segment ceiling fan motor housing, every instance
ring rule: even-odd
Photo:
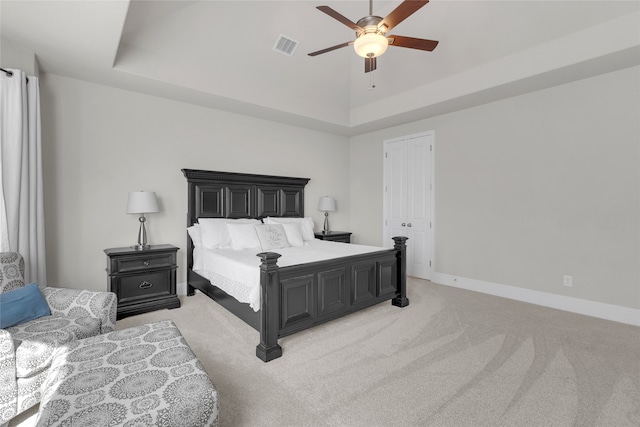
[[[379,25],[383,18],[378,16],[374,16],[370,15],[362,18],[356,23],[359,28],[365,31],[357,30],[356,32],[356,36],[360,36],[366,33],[378,33],[383,35],[386,31],[386,26],[383,25],[380,29]]]

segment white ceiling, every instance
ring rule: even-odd
[[[368,0],[335,1],[311,0],[287,1],[221,1],[215,0],[185,1],[26,1],[0,0],[1,36],[36,54],[39,70],[287,123],[347,135],[358,134],[614,70],[640,64],[640,2],[636,0],[613,1],[433,0],[392,30],[393,34],[439,40],[440,44],[432,53],[391,46],[379,60],[375,73],[364,74],[364,60],[347,47],[311,58],[307,53],[355,39],[354,31],[314,8],[325,4],[355,22],[368,14]],[[272,49],[280,34],[300,42],[291,58]],[[373,2],[373,14],[384,17],[401,2],[382,0]]]

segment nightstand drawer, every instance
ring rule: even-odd
[[[168,253],[152,254],[141,255],[137,254],[131,257],[120,257],[112,260],[112,273],[116,272],[121,273],[133,272],[141,270],[146,270],[163,267],[169,267],[175,264],[175,253]]]
[[[119,297],[119,303],[126,303],[134,300],[171,294],[171,286],[170,288],[172,270],[165,270],[152,273],[133,275],[125,275],[121,276],[117,279],[118,285],[117,293]]]

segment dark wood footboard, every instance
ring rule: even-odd
[[[187,236],[187,294],[192,296],[197,288],[258,331],[261,337],[256,350],[257,357],[266,362],[282,356],[282,350],[277,339],[391,299],[394,306],[404,307],[409,304],[406,293],[406,237],[395,237],[394,249],[382,249],[377,252],[294,266],[280,267],[276,264],[280,254],[269,252],[257,254],[261,259],[261,309],[256,313],[248,304],[240,302],[193,271],[193,242]],[[182,169],[188,183],[187,227],[197,223],[199,218],[225,218],[304,217],[304,189],[310,179],[187,169]]]
[[[266,362],[282,356],[282,349],[278,343],[278,338],[303,330],[390,299],[395,306],[404,307],[410,304],[406,294],[406,237],[394,237],[395,245],[394,249],[301,265],[279,268],[277,262],[280,254],[269,252],[257,254],[261,259],[261,281],[260,342],[256,349],[256,356]]]

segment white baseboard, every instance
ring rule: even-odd
[[[524,302],[594,317],[632,325],[640,326],[640,310],[631,308],[560,295],[499,284],[434,272],[431,280],[436,283]]]
[[[187,283],[185,282],[180,282],[176,284],[176,291],[177,295],[182,296],[186,296],[187,294]]]

